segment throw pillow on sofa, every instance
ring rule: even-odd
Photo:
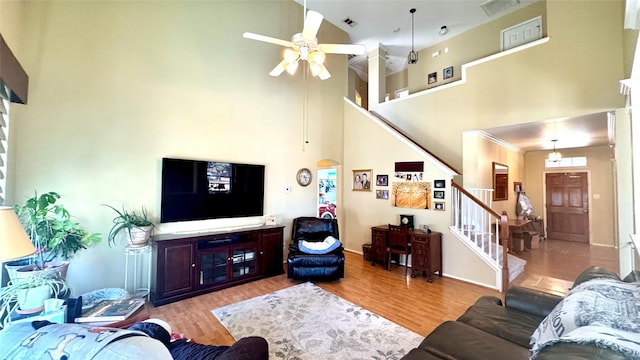
[[[332,236],[327,236],[324,241],[318,242],[312,242],[304,240],[301,240],[298,247],[302,252],[310,254],[326,254],[337,249],[341,246],[341,242],[337,239]]]
[[[621,352],[631,358],[640,358],[640,283],[627,283],[613,279],[595,279],[584,282],[572,289],[569,293],[549,314],[540,324],[532,336],[531,341],[531,358],[535,358],[544,348],[559,342],[576,343],[583,344],[587,343]]]

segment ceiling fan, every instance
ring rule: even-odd
[[[278,76],[287,69],[288,73],[293,75],[297,69],[299,60],[306,60],[309,64],[312,75],[317,76],[322,80],[329,79],[331,75],[323,64],[327,53],[332,54],[347,54],[362,55],[365,51],[364,45],[340,44],[319,44],[316,36],[323,19],[323,15],[310,9],[306,14],[303,31],[294,35],[290,41],[283,40],[267,36],[246,32],[243,35],[244,38],[276,44],[287,48],[284,52],[284,59],[268,74],[272,76]]]

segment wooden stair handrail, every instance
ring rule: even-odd
[[[502,216],[478,199],[472,194],[454,181],[452,179],[451,183],[451,186],[457,189],[469,198],[479,206],[483,208],[484,210],[488,212],[494,217],[499,220]]]

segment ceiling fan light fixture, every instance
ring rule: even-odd
[[[412,45],[411,50],[408,56],[408,64],[416,64],[418,61],[418,54],[415,52],[414,47],[414,15],[417,9],[413,8],[411,9],[410,9],[412,25]]]
[[[297,60],[299,56],[299,53],[294,50],[290,48],[289,48],[284,51],[284,59],[289,63],[291,63]]]
[[[323,64],[326,58],[326,56],[324,52],[320,51],[314,51],[310,54],[309,59],[309,60],[311,63],[318,64]]]
[[[299,50],[300,59],[305,60],[307,60],[309,57],[310,52],[308,47],[304,46],[301,46]]]
[[[286,70],[290,75],[294,75],[298,67],[298,63],[297,60],[286,65]]]

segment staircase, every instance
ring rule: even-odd
[[[452,224],[450,228],[451,233],[496,271],[496,288],[502,291],[506,290],[511,282],[524,271],[526,261],[508,253],[504,253],[502,244],[506,244],[509,249],[509,241],[507,221],[507,217],[496,213],[491,207],[492,195],[493,190],[481,189],[466,190],[452,181]],[[431,157],[446,172],[453,176],[461,173],[414,140],[410,135],[404,132],[385,118],[374,111],[368,111],[369,114],[393,135]],[[500,226],[501,222],[505,226]]]
[[[491,208],[491,189],[474,189],[466,190],[452,181],[452,190],[453,208],[451,231],[455,236],[496,271],[496,287],[502,291],[508,288],[508,284],[524,271],[526,261],[504,251],[503,243],[509,248],[509,243],[507,216],[498,214]]]

